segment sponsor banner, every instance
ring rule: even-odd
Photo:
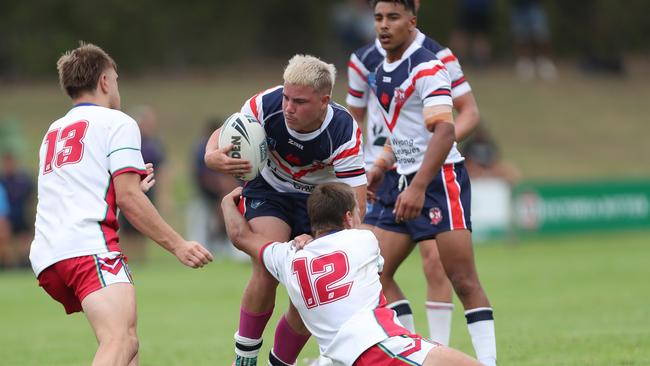
[[[520,232],[536,232],[545,233],[626,229],[650,229],[650,181],[646,180],[628,181],[602,182],[522,184],[515,188],[513,204],[515,229]]]

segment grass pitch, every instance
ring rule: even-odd
[[[650,276],[647,259],[650,255],[650,236],[642,232],[620,234],[599,234],[531,239],[515,244],[495,243],[476,247],[476,255],[481,279],[495,309],[499,361],[501,365],[539,366],[544,365],[646,365],[650,355],[650,313],[647,280]],[[232,335],[237,327],[240,295],[250,274],[249,265],[220,260],[201,270],[189,270],[161,250],[152,248],[150,261],[132,264],[137,290],[141,345],[140,360],[142,365],[222,365],[231,363],[233,351]],[[86,365],[92,358],[97,345],[83,314],[66,316],[61,306],[52,300],[39,288],[30,272],[7,272],[0,275],[0,317],[3,331],[0,335],[0,365]],[[401,268],[398,277],[412,303],[419,332],[426,335],[424,308],[424,281],[421,274],[419,258],[415,252]],[[460,304],[456,301],[451,343],[455,347],[473,355]],[[286,294],[280,288],[275,313],[267,328],[262,353],[264,361],[272,341],[274,325],[287,304]],[[316,343],[311,339],[300,358],[317,356]]]

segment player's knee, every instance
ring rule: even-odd
[[[447,277],[447,275],[442,264],[436,255],[435,259],[428,258],[422,257],[422,263],[423,271],[428,283],[444,281]]]
[[[458,297],[462,298],[470,295],[474,293],[480,289],[480,284],[475,276],[468,275],[460,273],[457,273],[450,276],[450,280]]]

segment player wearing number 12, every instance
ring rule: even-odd
[[[224,198],[221,204],[228,233],[235,246],[253,257],[259,256],[259,260],[270,274],[286,287],[289,296],[307,327],[319,344],[321,356],[320,364],[366,366],[431,365],[478,366],[478,362],[455,350],[429,341],[407,330],[397,321],[396,313],[386,306],[378,273],[382,270],[383,262],[377,240],[371,231],[354,229],[360,224],[360,217],[354,193],[350,187],[341,183],[327,183],[317,186],[308,199],[308,211],[315,240],[299,250],[293,243],[272,242],[264,245],[265,237],[254,232],[235,206],[239,196],[239,188]]]
[[[115,61],[99,47],[83,43],[79,48],[66,52],[57,63],[61,86],[74,102],[72,109],[48,128],[39,153],[38,200],[35,228],[35,237],[31,245],[30,262],[41,287],[54,299],[62,304],[68,314],[81,311],[85,313],[99,343],[92,365],[138,365],[138,341],[136,333],[136,315],[135,294],[131,275],[119,245],[117,215],[118,206],[134,227],[172,253],[184,264],[194,268],[201,267],[212,260],[212,255],[198,243],[186,241],[163,220],[141,189],[141,178],[147,174],[140,150],[140,135],[136,121],[120,111],[120,98]]]

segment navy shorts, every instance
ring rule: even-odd
[[[247,221],[256,217],[271,216],[276,217],[288,224],[292,231],[290,239],[302,234],[311,234],[311,229],[309,219],[307,212],[307,204],[308,194],[283,192],[278,192],[267,183],[261,175],[244,185],[242,196],[242,200],[239,207]]]
[[[454,230],[471,229],[470,213],[471,199],[471,189],[469,177],[463,163],[445,164],[427,187],[424,205],[421,214],[417,218],[401,223],[396,222],[393,212],[395,203],[400,192],[398,184],[394,184],[384,199],[383,209],[377,222],[376,226],[384,230],[408,234],[416,242],[435,238],[438,233]],[[415,173],[406,177],[409,184]],[[399,181],[399,175],[395,172],[387,172],[387,174],[394,174]]]
[[[376,193],[376,201],[374,202],[367,201],[366,206],[366,213],[363,222],[365,224],[375,226],[385,205],[384,202],[390,199],[390,194],[392,187],[397,187],[399,176],[394,169],[387,172],[384,176],[384,178]]]

